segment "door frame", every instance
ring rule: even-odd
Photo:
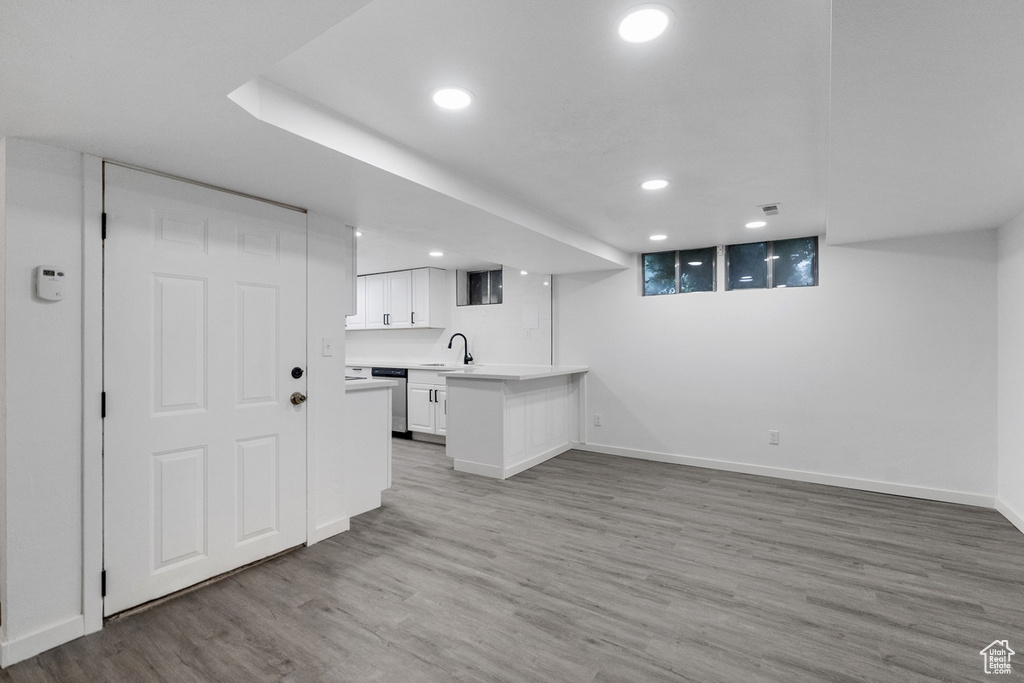
[[[100,590],[103,567],[103,421],[101,415],[101,394],[103,390],[103,251],[102,228],[103,194],[103,158],[83,154],[82,266],[83,336],[82,428],[83,478],[82,502],[83,508],[82,589],[84,630],[86,634],[101,630],[103,625],[103,598]]]

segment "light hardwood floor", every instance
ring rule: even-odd
[[[995,639],[1007,639],[1020,654],[1011,681],[1024,676],[1024,536],[995,511],[572,451],[504,482],[453,472],[441,446],[395,441],[394,485],[380,509],[354,519],[352,531],[268,562],[144,612],[108,623],[103,630],[0,672],[0,681],[335,681],[350,682],[511,681],[737,681],[986,681],[979,651]]]

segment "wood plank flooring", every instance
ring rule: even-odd
[[[442,447],[396,440],[393,489],[385,494],[384,507],[355,519],[351,531],[253,568],[144,612],[107,624],[103,630],[0,672],[0,681],[340,681],[344,682],[519,681],[558,682],[747,681],[986,681],[979,651],[995,639],[1006,639],[1020,654],[1011,681],[1024,676],[1024,536],[995,511],[572,451],[504,482],[453,472]]]

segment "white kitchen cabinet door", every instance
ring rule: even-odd
[[[435,386],[435,433],[439,435],[446,435],[447,408],[447,392],[444,385]]]
[[[357,311],[354,315],[346,316],[346,329],[366,329],[366,282],[364,277],[358,277],[356,280],[356,303]]]
[[[407,412],[408,426],[409,430],[424,433],[435,433],[435,411],[433,399],[433,393],[436,387],[432,384],[408,383],[407,388],[408,393]]]
[[[365,310],[365,329],[381,329],[385,327],[387,310],[387,296],[388,274],[383,273],[360,277],[364,282]]]
[[[363,283],[363,290],[365,318],[364,329],[391,329],[412,327],[412,271],[397,271],[363,276],[357,279]]]
[[[448,293],[446,272],[442,269],[432,268],[420,268],[412,271],[413,305],[413,326],[425,328],[447,328],[449,317],[448,313],[451,303]]]
[[[293,378],[290,368],[306,366],[306,216],[298,211],[106,163],[104,203],[110,233],[104,247],[104,555],[107,584],[103,613],[108,616],[306,542],[306,409],[288,401],[292,392],[306,392],[306,380]]]
[[[385,324],[387,329],[407,328],[412,327],[413,295],[412,272],[407,270],[387,273],[386,310],[387,318]]]

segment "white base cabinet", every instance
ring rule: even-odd
[[[447,418],[447,391],[444,378],[439,373],[409,370],[407,416],[409,431],[445,436],[446,432]]]

